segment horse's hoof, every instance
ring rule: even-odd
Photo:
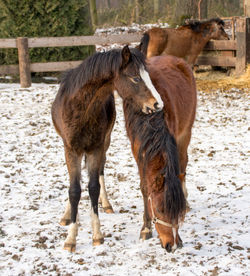
[[[71,253],[75,252],[76,246],[76,244],[64,243],[64,250],[66,250],[70,252]]]
[[[69,225],[71,223],[70,219],[61,219],[60,224],[60,225],[65,226]]]
[[[93,245],[94,246],[98,246],[104,243],[104,238],[99,238],[101,239],[93,239],[92,243]]]
[[[104,212],[108,214],[110,214],[114,213],[112,206],[110,205],[111,206],[103,207]]]
[[[144,240],[148,240],[148,239],[152,238],[152,232],[151,231],[149,232],[143,232],[143,230],[140,234],[140,239]]]

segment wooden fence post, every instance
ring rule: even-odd
[[[244,3],[244,13],[246,17],[250,17],[250,0],[245,0]]]
[[[28,38],[24,37],[20,37],[18,38],[17,39],[18,56],[19,62],[19,67],[20,83],[22,88],[30,87],[31,85],[31,79],[30,62],[29,57],[28,42]]]
[[[239,75],[245,72],[247,62],[250,62],[250,18],[238,18],[236,21],[236,75]]]

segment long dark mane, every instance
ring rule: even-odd
[[[115,77],[121,68],[122,64],[122,58],[120,49],[116,49],[105,52],[98,52],[84,60],[79,66],[73,69],[66,71],[63,75],[61,79],[60,89],[61,93],[65,93],[69,94],[73,93],[77,91],[86,85],[92,85],[99,86]],[[140,67],[143,66],[145,67],[145,58],[143,54],[137,49],[130,49],[131,55],[130,61],[133,62],[134,66]]]
[[[146,32],[145,32],[142,37],[139,46],[138,44],[138,48],[146,57],[147,55],[147,50],[149,42],[150,37],[148,33]]]
[[[219,18],[212,18],[212,19],[200,21],[198,20],[189,20],[188,23],[184,24],[179,28],[184,27],[192,29],[194,32],[198,33],[202,31],[202,26],[207,25],[208,25],[215,22],[216,23],[220,25],[224,26],[225,24],[223,20]]]
[[[177,146],[175,139],[170,133],[165,123],[163,111],[149,115],[145,115],[141,112],[134,111],[132,104],[125,101],[123,106],[126,120],[126,128],[132,138],[131,144],[133,145],[136,139],[140,141],[140,147],[138,153],[138,161],[143,167],[143,173],[145,177],[148,163],[157,156],[162,156],[164,161],[162,165],[162,171],[158,172],[164,176],[165,206],[165,210],[168,214],[171,220],[175,220],[184,216],[186,209],[186,201],[184,196],[179,178],[179,166]]]

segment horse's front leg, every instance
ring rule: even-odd
[[[64,225],[69,224],[68,234],[64,244],[64,249],[70,252],[74,252],[76,247],[76,237],[78,233],[78,225],[76,220],[78,211],[78,206],[81,195],[80,179],[81,177],[81,162],[82,156],[77,155],[77,154],[72,152],[65,147],[65,153],[66,161],[70,179],[69,198],[69,203],[64,214],[63,218],[61,220],[61,224]],[[68,221],[70,215],[70,222]]]
[[[142,240],[146,240],[152,237],[152,230],[151,223],[151,219],[148,212],[148,197],[147,192],[144,181],[141,181],[140,185],[142,194],[143,195],[144,207],[143,222],[144,220],[143,226],[140,233],[140,237]]]
[[[103,243],[104,242],[104,238],[102,233],[101,232],[100,227],[100,223],[98,213],[98,200],[100,193],[100,186],[99,179],[100,169],[102,158],[101,160],[102,155],[102,151],[101,150],[88,155],[87,158],[87,162],[89,177],[89,182],[88,186],[89,194],[91,202],[91,219],[93,235],[92,237],[93,243],[93,245],[99,245]]]

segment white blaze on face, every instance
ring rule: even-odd
[[[145,69],[141,67],[140,70],[140,75],[143,80],[145,84],[151,92],[153,96],[157,101],[158,102],[158,106],[161,110],[162,109],[164,105],[160,95],[155,88],[152,82],[148,73]]]

